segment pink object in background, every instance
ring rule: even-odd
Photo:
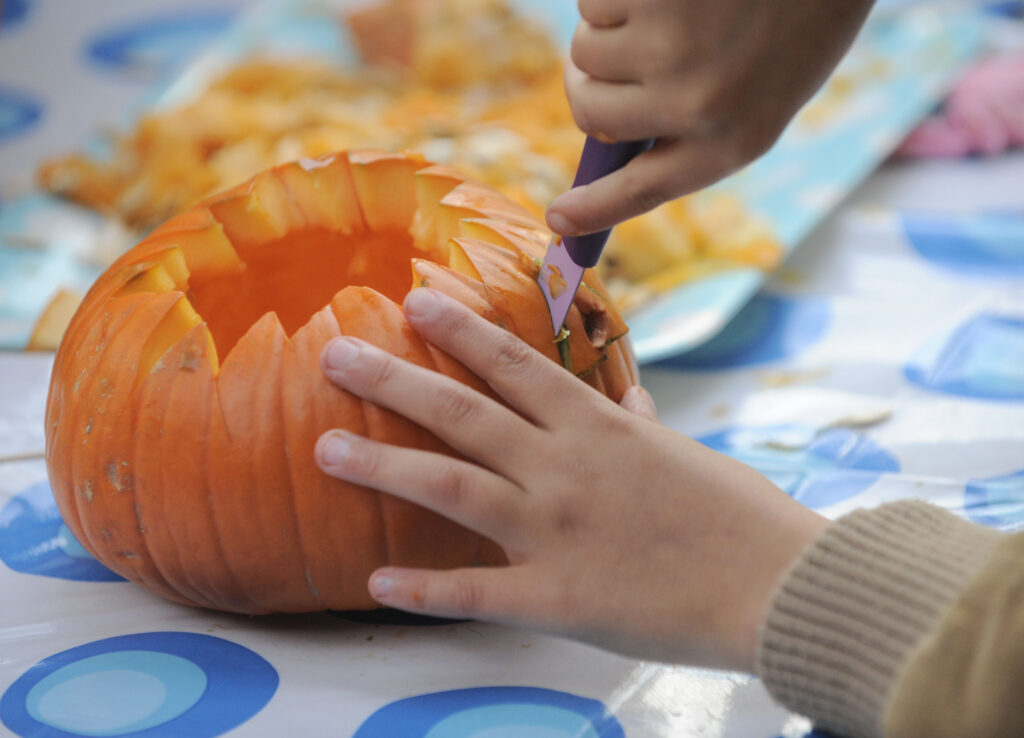
[[[954,157],[972,154],[992,155],[1013,147],[1024,145],[1024,52],[985,60],[969,71],[957,84],[945,104],[942,112],[922,123],[903,143],[897,151],[897,155],[912,157]]]

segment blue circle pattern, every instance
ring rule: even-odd
[[[831,319],[827,303],[819,299],[806,297],[792,298],[762,293],[751,299],[718,335],[696,349],[655,364],[663,368],[691,370],[713,370],[764,364],[794,355],[819,341],[827,332]]]
[[[955,330],[935,354],[924,347],[904,368],[904,374],[910,382],[933,391],[972,398],[1000,401],[1024,401],[1024,318],[985,313],[977,316]]]
[[[24,19],[30,8],[30,4],[28,0],[3,0],[0,4],[0,32],[8,30],[13,26]]]
[[[1007,531],[1015,531],[1024,529],[1024,469],[1010,474],[984,479],[971,480],[966,486],[964,506],[965,512],[970,519],[980,524]]]
[[[492,738],[510,738],[527,735],[537,738],[626,738],[622,727],[600,701],[558,691],[532,687],[507,686],[459,689],[419,695],[390,703],[374,713],[359,728],[352,738],[470,738],[482,734]]]
[[[868,437],[847,429],[832,429],[819,433],[797,426],[771,426],[762,428],[732,428],[697,439],[708,447],[733,457],[755,468],[795,499],[811,508],[823,508],[851,498],[871,486],[881,474],[900,471],[899,461]],[[792,433],[808,436],[810,443],[798,450],[785,450],[771,447],[767,440]]]
[[[1019,18],[1024,17],[1024,3],[1019,0],[1000,0],[1002,1],[986,3],[985,8],[987,11],[996,15],[1000,15],[1012,18]]]
[[[148,650],[120,650],[84,658],[64,666],[40,680],[29,690],[25,703],[29,715],[38,722],[74,733],[105,736],[137,732],[169,722],[193,706],[199,700],[206,689],[208,681],[204,672],[191,661],[174,655]],[[119,695],[116,709],[107,695]],[[100,705],[101,709],[82,710],[85,705]],[[130,695],[131,700],[124,700],[122,695]]]
[[[994,278],[1019,278],[1024,276],[1024,211],[976,213],[968,216],[932,214],[903,216],[903,230],[909,242],[921,256],[936,265],[963,275]]]
[[[33,127],[41,120],[44,108],[42,102],[26,93],[7,87],[0,87],[0,142],[23,132]]]
[[[168,76],[190,59],[204,46],[215,39],[229,27],[234,14],[226,10],[216,10],[146,20],[104,32],[86,44],[86,57],[102,67],[159,77]]]
[[[23,573],[76,581],[99,582],[125,581],[122,577],[105,567],[88,553],[74,537],[63,522],[47,482],[42,482],[16,495],[0,511],[0,560],[13,570]]]
[[[221,638],[185,632],[152,632],[120,636],[96,641],[59,652],[35,664],[9,687],[0,699],[0,720],[14,733],[22,737],[77,738],[84,736],[121,736],[125,738],[166,738],[170,736],[213,738],[241,724],[259,712],[271,700],[280,682],[277,672],[267,661],[247,648]]]

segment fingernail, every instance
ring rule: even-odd
[[[580,230],[576,224],[560,213],[549,211],[546,216],[547,223],[552,230],[556,233],[565,236],[572,236],[580,234]]]
[[[390,577],[381,575],[374,577],[371,582],[371,593],[374,598],[379,599],[384,598],[391,594],[394,588],[394,580]]]
[[[351,443],[349,439],[345,434],[336,431],[329,434],[322,443],[321,452],[321,460],[327,465],[338,465],[344,463],[349,457],[351,453]]]
[[[436,292],[430,289],[422,288],[418,288],[411,291],[407,296],[404,302],[404,305],[407,312],[422,318],[429,317],[436,313],[439,308],[439,301]]]
[[[327,368],[337,371],[343,370],[353,363],[359,352],[359,347],[351,341],[345,338],[339,338],[332,341],[328,346],[325,357]]]
[[[605,133],[598,131],[591,133],[592,137],[603,143],[607,145],[611,145],[616,143],[616,139]]]

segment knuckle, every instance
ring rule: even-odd
[[[432,495],[437,508],[443,510],[455,510],[463,505],[470,491],[470,482],[464,470],[452,464],[446,464],[438,472],[432,484]]]
[[[597,129],[593,119],[594,117],[592,112],[588,106],[586,97],[583,93],[576,91],[570,86],[567,90],[571,113],[578,128],[585,133],[593,134]]]
[[[482,611],[483,607],[483,594],[482,589],[474,578],[467,576],[457,576],[452,585],[452,608],[456,614],[464,616],[472,616]]]
[[[462,386],[452,387],[447,386],[437,391],[435,398],[435,402],[439,419],[446,424],[458,424],[464,422],[477,413],[477,404],[466,388]]]
[[[379,388],[389,383],[394,376],[395,368],[395,361],[391,356],[381,353],[374,357],[365,368],[367,385],[371,388]]]
[[[654,209],[668,200],[671,196],[669,183],[665,182],[641,180],[630,176],[624,180],[623,195],[625,200],[632,210],[638,213],[644,213]]]
[[[473,330],[474,322],[478,316],[475,313],[460,309],[452,309],[452,307],[446,307],[446,312],[444,316],[444,329],[446,334],[450,336]]]
[[[589,73],[587,61],[588,53],[588,30],[586,25],[581,23],[575,29],[570,46],[570,58],[577,68],[586,73]]]
[[[506,373],[527,372],[535,356],[534,350],[520,339],[510,334],[506,334],[499,337],[493,348],[494,363],[502,371]]]
[[[363,440],[353,440],[350,454],[345,464],[349,472],[365,480],[371,480],[376,477],[381,467],[381,448],[376,444],[367,442]]]

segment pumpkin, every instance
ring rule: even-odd
[[[322,374],[318,360],[325,344],[338,335],[352,335],[490,394],[487,384],[411,330],[399,305],[412,285],[426,285],[455,297],[489,320],[506,328],[617,401],[638,376],[622,322],[593,273],[588,273],[567,323],[568,337],[554,342],[544,299],[534,280],[549,234],[536,217],[494,191],[414,155],[364,151],[335,154],[275,167],[172,218],[119,258],[92,286],[68,327],[55,360],[46,412],[47,465],[60,514],[74,535],[98,560],[119,574],[172,601],[234,612],[259,613],[375,608],[365,583],[374,568],[387,564],[440,568],[504,563],[504,555],[493,542],[407,501],[331,478],[314,464],[314,441],[329,428],[344,428],[389,443],[452,454],[437,437],[390,411],[335,388]]]

